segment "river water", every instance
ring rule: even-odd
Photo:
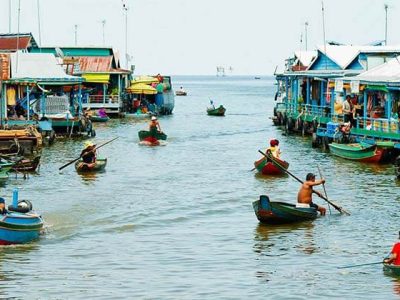
[[[117,140],[101,149],[99,155],[109,158],[106,172],[90,176],[76,175],[73,165],[59,172],[58,168],[81,153],[83,141],[59,141],[44,150],[39,174],[26,179],[10,177],[2,190],[9,203],[13,187],[20,187],[20,198],[31,199],[36,210],[41,212],[47,224],[46,234],[38,241],[28,245],[0,248],[0,298],[14,297],[18,299],[292,299],[344,298],[349,299],[394,299],[400,296],[400,281],[384,274],[381,264],[340,270],[338,266],[380,261],[390,250],[399,230],[400,195],[392,165],[378,166],[352,163],[311,148],[311,141],[307,138],[283,135],[282,131],[272,125],[273,96],[275,91],[273,78],[233,77],[212,77],[175,77],[172,81],[176,90],[182,85],[190,94],[186,97],[177,97],[174,115],[160,118],[161,125],[168,138],[166,145],[152,148],[139,145],[137,132],[147,127],[146,123],[129,120],[113,120],[109,123],[96,125],[97,137],[93,140],[98,144],[119,135]],[[325,175],[328,196],[351,212],[352,216],[341,216],[332,208],[332,214],[309,223],[271,227],[260,225],[253,211],[252,204],[262,194],[268,194],[272,200],[295,202],[299,184],[289,176],[261,177],[250,171],[260,155],[257,150],[266,148],[271,138],[279,138],[283,159],[290,161],[290,171],[303,179],[308,172],[318,173],[317,165]],[[227,108],[226,117],[210,117],[205,114],[210,97],[216,105],[222,104]],[[322,200],[315,199],[316,203],[325,205]]]

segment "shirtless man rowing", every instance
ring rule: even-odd
[[[326,210],[324,207],[316,205],[316,204],[312,202],[312,193],[316,193],[318,196],[322,197],[322,195],[318,192],[313,190],[313,186],[319,185],[325,183],[325,179],[317,180],[315,180],[315,175],[311,173],[307,173],[306,180],[302,185],[298,193],[298,195],[297,200],[299,204],[307,204],[311,207],[313,207],[319,211],[321,215],[325,215],[326,214]]]

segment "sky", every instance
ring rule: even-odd
[[[305,50],[305,22],[309,23],[307,33],[307,44],[309,50],[323,44],[322,0],[245,0],[105,0],[0,0],[0,32],[9,33],[9,2],[11,2],[11,32],[18,32],[18,5],[20,1],[19,32],[32,32],[36,40],[44,46],[75,46],[75,25],[77,25],[77,38],[78,46],[103,46],[103,28],[102,21],[105,20],[104,33],[106,46],[110,46],[119,51],[123,66],[125,67],[125,46],[127,41],[127,51],[136,67],[134,74],[202,75],[215,75],[217,66],[232,67],[231,75],[272,75],[276,67],[282,68],[285,59],[299,49]],[[400,35],[396,29],[400,27],[400,5],[394,0],[324,0],[325,16],[325,31],[326,39],[348,44],[365,44],[385,38],[385,12],[384,5],[388,3],[388,45],[400,45]],[[125,20],[128,24],[127,39],[125,32]],[[123,8],[123,3],[128,8],[126,17]]]

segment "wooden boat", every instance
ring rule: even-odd
[[[333,143],[329,144],[330,151],[333,155],[347,159],[359,161],[363,162],[367,162],[376,163],[380,161],[384,150],[378,148],[376,144],[372,145],[367,143],[359,142],[361,143],[345,144]]]
[[[182,91],[178,90],[178,92],[177,90],[175,94],[177,95],[175,96],[187,96],[187,92],[186,91]]]
[[[151,140],[149,139],[156,140],[165,140],[167,139],[167,135],[157,130],[148,131],[144,130],[142,130],[138,132],[139,139],[140,141]]]
[[[11,171],[26,172],[35,172],[38,167],[40,163],[40,160],[41,156],[39,155],[32,159],[28,158],[20,157],[12,157],[6,159],[10,162],[15,164],[11,167]]]
[[[78,173],[82,173],[99,172],[104,170],[106,166],[107,162],[107,159],[97,158],[95,163],[93,164],[87,164],[80,160],[75,163],[75,168]]]
[[[148,119],[155,114],[149,113],[141,113],[135,112],[137,113],[125,113],[125,117],[128,118],[136,119],[139,120],[144,119]]]
[[[39,236],[43,228],[44,223],[41,216],[32,210],[32,205],[30,201],[26,200],[18,201],[18,192],[14,191],[13,204],[8,206],[8,211],[6,214],[0,215],[0,245],[22,244],[27,243],[39,238]]]
[[[211,116],[224,116],[225,114],[226,109],[222,106],[224,105],[221,105],[217,108],[207,108],[207,114]]]
[[[296,207],[296,205],[283,202],[270,201],[269,197],[265,195],[261,195],[259,200],[253,202],[253,208],[258,219],[261,223],[270,224],[280,224],[307,221],[316,219],[318,214],[316,209],[311,207]]]
[[[273,158],[275,162],[274,164],[270,159],[266,157],[262,157],[262,158],[255,162],[254,163],[255,168],[261,173],[265,175],[280,175],[285,173],[284,170],[287,170],[289,166],[289,163],[278,158]],[[275,165],[278,164],[282,167],[281,168]]]
[[[110,120],[110,118],[108,116],[104,117],[99,116],[95,115],[97,116],[90,116],[90,120],[93,122],[106,122]]]
[[[1,163],[0,161],[0,180],[3,179],[8,179],[8,174],[11,170],[14,165],[14,163],[12,162],[6,162],[2,161]]]
[[[388,264],[384,263],[383,266],[383,270],[386,274],[394,276],[400,276],[400,265],[396,265]]]

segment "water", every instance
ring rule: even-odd
[[[2,191],[10,204],[13,187],[20,187],[20,198],[31,199],[35,209],[41,212],[48,225],[47,232],[38,242],[23,246],[0,248],[0,297],[24,299],[307,299],[331,297],[353,299],[395,299],[400,293],[400,281],[384,275],[380,265],[338,270],[338,266],[379,261],[388,253],[399,232],[400,192],[391,166],[377,166],[352,163],[311,148],[309,139],[283,135],[271,122],[275,91],[272,77],[256,80],[252,77],[175,77],[173,81],[175,88],[184,87],[190,94],[186,97],[177,97],[174,115],[160,118],[162,128],[168,135],[167,145],[153,148],[138,145],[137,132],[148,125],[130,120],[113,120],[109,123],[96,125],[98,144],[119,135],[119,139],[100,150],[100,155],[109,158],[106,172],[89,176],[76,175],[73,165],[58,173],[59,167],[79,155],[84,141],[60,141],[44,150],[40,175],[31,176],[28,180],[10,178]],[[325,175],[328,196],[351,212],[352,216],[341,216],[332,208],[332,214],[309,223],[270,227],[259,225],[251,205],[262,194],[267,194],[274,200],[294,202],[299,185],[290,177],[261,177],[250,171],[259,156],[258,149],[265,149],[270,138],[279,138],[283,158],[291,163],[290,171],[303,179],[308,172],[318,173],[317,164]],[[228,109],[225,117],[209,117],[205,112],[210,97],[216,105],[222,104]],[[322,200],[315,199],[316,203],[326,205]]]

